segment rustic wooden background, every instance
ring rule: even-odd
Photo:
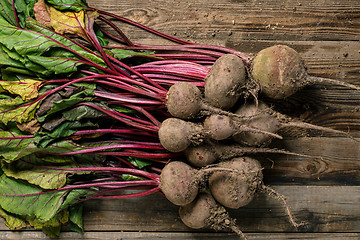
[[[247,53],[255,53],[263,48],[276,44],[286,44],[299,51],[304,59],[310,73],[314,75],[335,78],[360,86],[360,0],[126,0],[88,0],[89,5],[124,16],[169,34],[196,42],[226,46]],[[287,196],[289,203],[297,219],[310,223],[304,228],[296,230],[288,222],[281,205],[276,201],[264,195],[259,195],[250,205],[238,210],[230,212],[242,230],[252,239],[360,239],[360,152],[359,143],[344,137],[288,129],[288,139],[281,145],[292,151],[323,156],[322,160],[296,157],[272,156],[260,156],[265,169],[265,183],[272,186],[279,192]],[[85,235],[70,232],[65,228],[60,239],[208,239],[237,239],[236,235],[229,233],[217,233],[205,230],[192,230],[183,225],[177,214],[178,208],[159,195],[155,195],[138,199],[122,200],[90,201],[85,204]],[[283,111],[312,123],[347,131],[355,137],[360,138],[360,93],[340,87],[325,87],[316,85],[305,90],[288,100],[283,106]],[[11,233],[0,220],[0,239],[48,239],[40,232],[31,230]],[[167,42],[135,28],[124,28],[132,39],[145,43],[162,44]]]

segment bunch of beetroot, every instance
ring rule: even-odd
[[[192,228],[211,228],[215,230],[231,230],[245,238],[225,208],[237,209],[246,205],[260,192],[269,194],[283,202],[292,225],[297,226],[284,197],[263,183],[262,166],[256,158],[256,153],[272,153],[314,157],[269,147],[271,140],[284,138],[278,130],[290,126],[318,130],[352,137],[348,133],[303,122],[275,111],[259,98],[285,99],[307,85],[314,83],[338,84],[358,90],[357,86],[328,79],[312,77],[307,74],[299,55],[290,47],[279,45],[262,50],[252,59],[245,54],[223,47],[193,43],[172,37],[117,15],[91,8],[83,1],[25,0],[5,2],[0,17],[0,64],[1,70],[0,93],[0,157],[1,165],[0,188],[0,214],[11,229],[19,229],[29,224],[53,236],[59,235],[61,224],[67,223],[75,230],[82,230],[79,203],[91,199],[125,198],[138,197],[160,192],[174,204],[180,206],[180,217],[186,225]],[[136,26],[174,42],[176,45],[153,46],[132,42],[110,18]],[[109,45],[108,40],[115,41],[116,46]],[[104,29],[104,24],[110,27],[111,31]],[[126,190],[136,191],[129,194]]]

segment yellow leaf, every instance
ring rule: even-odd
[[[0,81],[0,92],[8,92],[12,94],[19,95],[24,101],[38,97],[38,91],[42,83],[41,81],[30,79],[22,79],[24,80],[14,81]]]
[[[84,11],[74,12],[63,12],[56,9],[52,7],[50,7],[50,13],[51,25],[52,27],[55,31],[56,32],[60,34],[68,34],[80,36],[86,40],[88,40],[87,34],[86,33],[84,15]]]

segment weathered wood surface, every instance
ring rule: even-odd
[[[334,78],[351,83],[360,85],[360,0],[284,0],[133,0],[88,0],[89,5],[99,9],[116,13],[171,35],[197,42],[224,46],[252,54],[266,47],[276,44],[286,44],[297,50],[302,56],[310,74]],[[296,152],[319,156],[323,158],[310,158],[275,155],[261,155],[260,159],[264,167],[264,181],[286,196],[297,219],[309,223],[306,227],[296,230],[290,225],[279,202],[261,194],[249,205],[240,210],[230,212],[250,239],[360,239],[360,143],[349,138],[323,133],[306,131],[298,129],[286,129],[287,140],[280,142],[274,142],[274,146],[280,147]],[[177,212],[178,208],[159,195],[155,195],[138,199],[120,200],[90,201],[85,204],[85,234],[81,235],[64,229],[61,239],[238,239],[232,234],[202,230],[191,230],[182,224]],[[272,102],[277,110],[302,119],[308,122],[349,132],[353,137],[360,138],[360,93],[341,87],[315,85],[307,88],[289,99],[284,103]],[[170,44],[168,42],[136,28],[119,24],[131,40],[155,44]],[[18,232],[9,231],[1,219],[0,224],[0,239],[49,239],[43,234],[33,230]]]
[[[264,240],[273,233],[294,233],[298,232],[311,233],[345,233],[360,233],[360,186],[276,186],[274,190],[287,195],[288,202],[298,222],[305,220],[308,224],[296,231],[290,224],[282,206],[278,201],[263,194],[259,194],[254,201],[247,206],[239,210],[229,210],[232,217],[237,219],[237,223],[243,231],[252,233],[267,232],[264,236]],[[202,231],[191,230],[182,224],[178,216],[178,208],[159,195],[145,197],[140,199],[112,200],[105,201],[97,200],[90,201],[85,204],[85,232],[97,232],[102,233],[104,238],[114,236],[107,233],[117,232],[122,239],[122,232],[135,232],[139,231],[152,233],[163,232],[195,232],[200,234],[201,239],[206,239],[207,235],[201,236]],[[0,228],[0,234],[9,234],[6,227],[2,222]],[[171,233],[162,236],[171,240]],[[85,235],[84,239],[91,239],[91,235]],[[315,234],[320,239],[327,239]],[[39,232],[36,236],[43,237]],[[19,236],[14,234],[10,236]]]
[[[135,239],[156,240],[162,239],[183,240],[217,240],[221,239],[232,240],[237,240],[240,239],[232,234],[222,233],[178,233],[170,232],[172,233],[160,232],[156,233],[152,232],[107,232],[106,234],[99,232],[88,232],[83,235],[75,233],[66,232],[60,236],[59,240],[79,239],[96,240],[111,240],[115,239],[120,240],[131,240]],[[265,239],[272,240],[285,240],[289,239],[296,240],[302,240],[306,239],[315,240],[358,240],[360,236],[358,233],[332,233],[328,234],[306,233],[278,233],[270,235],[259,233],[248,233],[248,238],[255,240]],[[47,239],[43,234],[36,232],[0,232],[0,239],[15,240],[30,240]]]

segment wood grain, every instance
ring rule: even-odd
[[[155,233],[149,232],[89,232],[82,234],[68,232],[64,232],[61,237],[56,239],[62,240],[75,239],[100,240],[111,240],[115,239],[128,240],[138,239],[155,240],[162,239],[179,240],[183,239],[192,240],[217,240],[219,239],[236,240],[240,239],[232,234],[222,233],[186,233],[164,232]],[[248,239],[259,240],[287,240],[285,239],[300,240],[306,239],[315,240],[359,240],[360,235],[356,233],[333,233],[329,234],[303,233],[277,233],[269,235],[268,233],[247,233]],[[0,232],[0,239],[15,240],[21,239],[23,240],[48,239],[43,233],[37,232]]]
[[[114,0],[100,1],[89,0],[89,4],[101,9],[117,13],[167,33],[176,35],[182,38],[188,38],[208,41],[208,39],[221,41],[225,39],[250,40],[266,39],[271,40],[303,41],[320,40],[342,41],[346,40],[353,41],[359,40],[359,17],[360,7],[357,0],[339,1],[334,0],[310,1],[303,1],[291,0],[283,1],[277,0],[273,1],[261,0],[222,0],[218,1],[212,0],[207,1],[199,0],[185,0],[163,1],[157,0],[147,1],[143,0],[133,1],[118,1]],[[144,35],[136,32],[136,38],[142,39]]]
[[[360,229],[360,186],[273,186],[274,189],[287,197],[287,200],[297,220],[309,222],[306,226],[297,230],[300,232],[310,232],[322,233],[339,232],[358,233]],[[110,232],[119,231],[164,232],[204,232],[204,230],[191,230],[182,223],[178,215],[178,207],[172,204],[159,194],[136,199],[110,200],[105,201],[97,200],[86,201],[84,219],[86,232],[103,231]],[[259,194],[249,205],[237,210],[229,210],[232,217],[236,219],[239,227],[246,232],[267,232],[271,233],[280,232],[296,232],[289,222],[282,206],[279,201],[263,194]],[[0,230],[8,230],[1,222]]]
[[[87,0],[90,6],[124,16],[161,31],[194,42],[224,46],[253,55],[265,47],[277,44],[285,44],[292,47],[300,53],[310,74],[317,76],[334,78],[360,86],[360,5],[358,0],[193,0]],[[310,158],[279,155],[257,155],[264,167],[264,181],[286,196],[296,218],[309,223],[306,227],[296,230],[289,223],[279,202],[262,194],[258,195],[252,203],[242,209],[229,211],[243,231],[247,233],[250,239],[278,239],[351,240],[360,239],[360,144],[352,139],[335,135],[292,128],[283,131],[287,138],[280,142],[274,142],[272,146],[286,149],[295,152],[318,156],[323,158]],[[221,233],[205,230],[192,230],[183,225],[178,216],[178,208],[159,195],[155,195],[137,199],[119,200],[93,200],[85,203],[85,234],[72,233],[65,227],[60,239],[205,239],[239,239],[233,234]],[[313,85],[282,102],[264,100],[273,105],[275,109],[307,122],[349,132],[354,137],[360,140],[360,94],[356,91],[341,87]],[[133,41],[149,44],[169,44],[169,42],[139,29],[116,22]],[[20,232],[11,232],[0,219],[0,239],[50,239],[40,232],[31,230]]]

